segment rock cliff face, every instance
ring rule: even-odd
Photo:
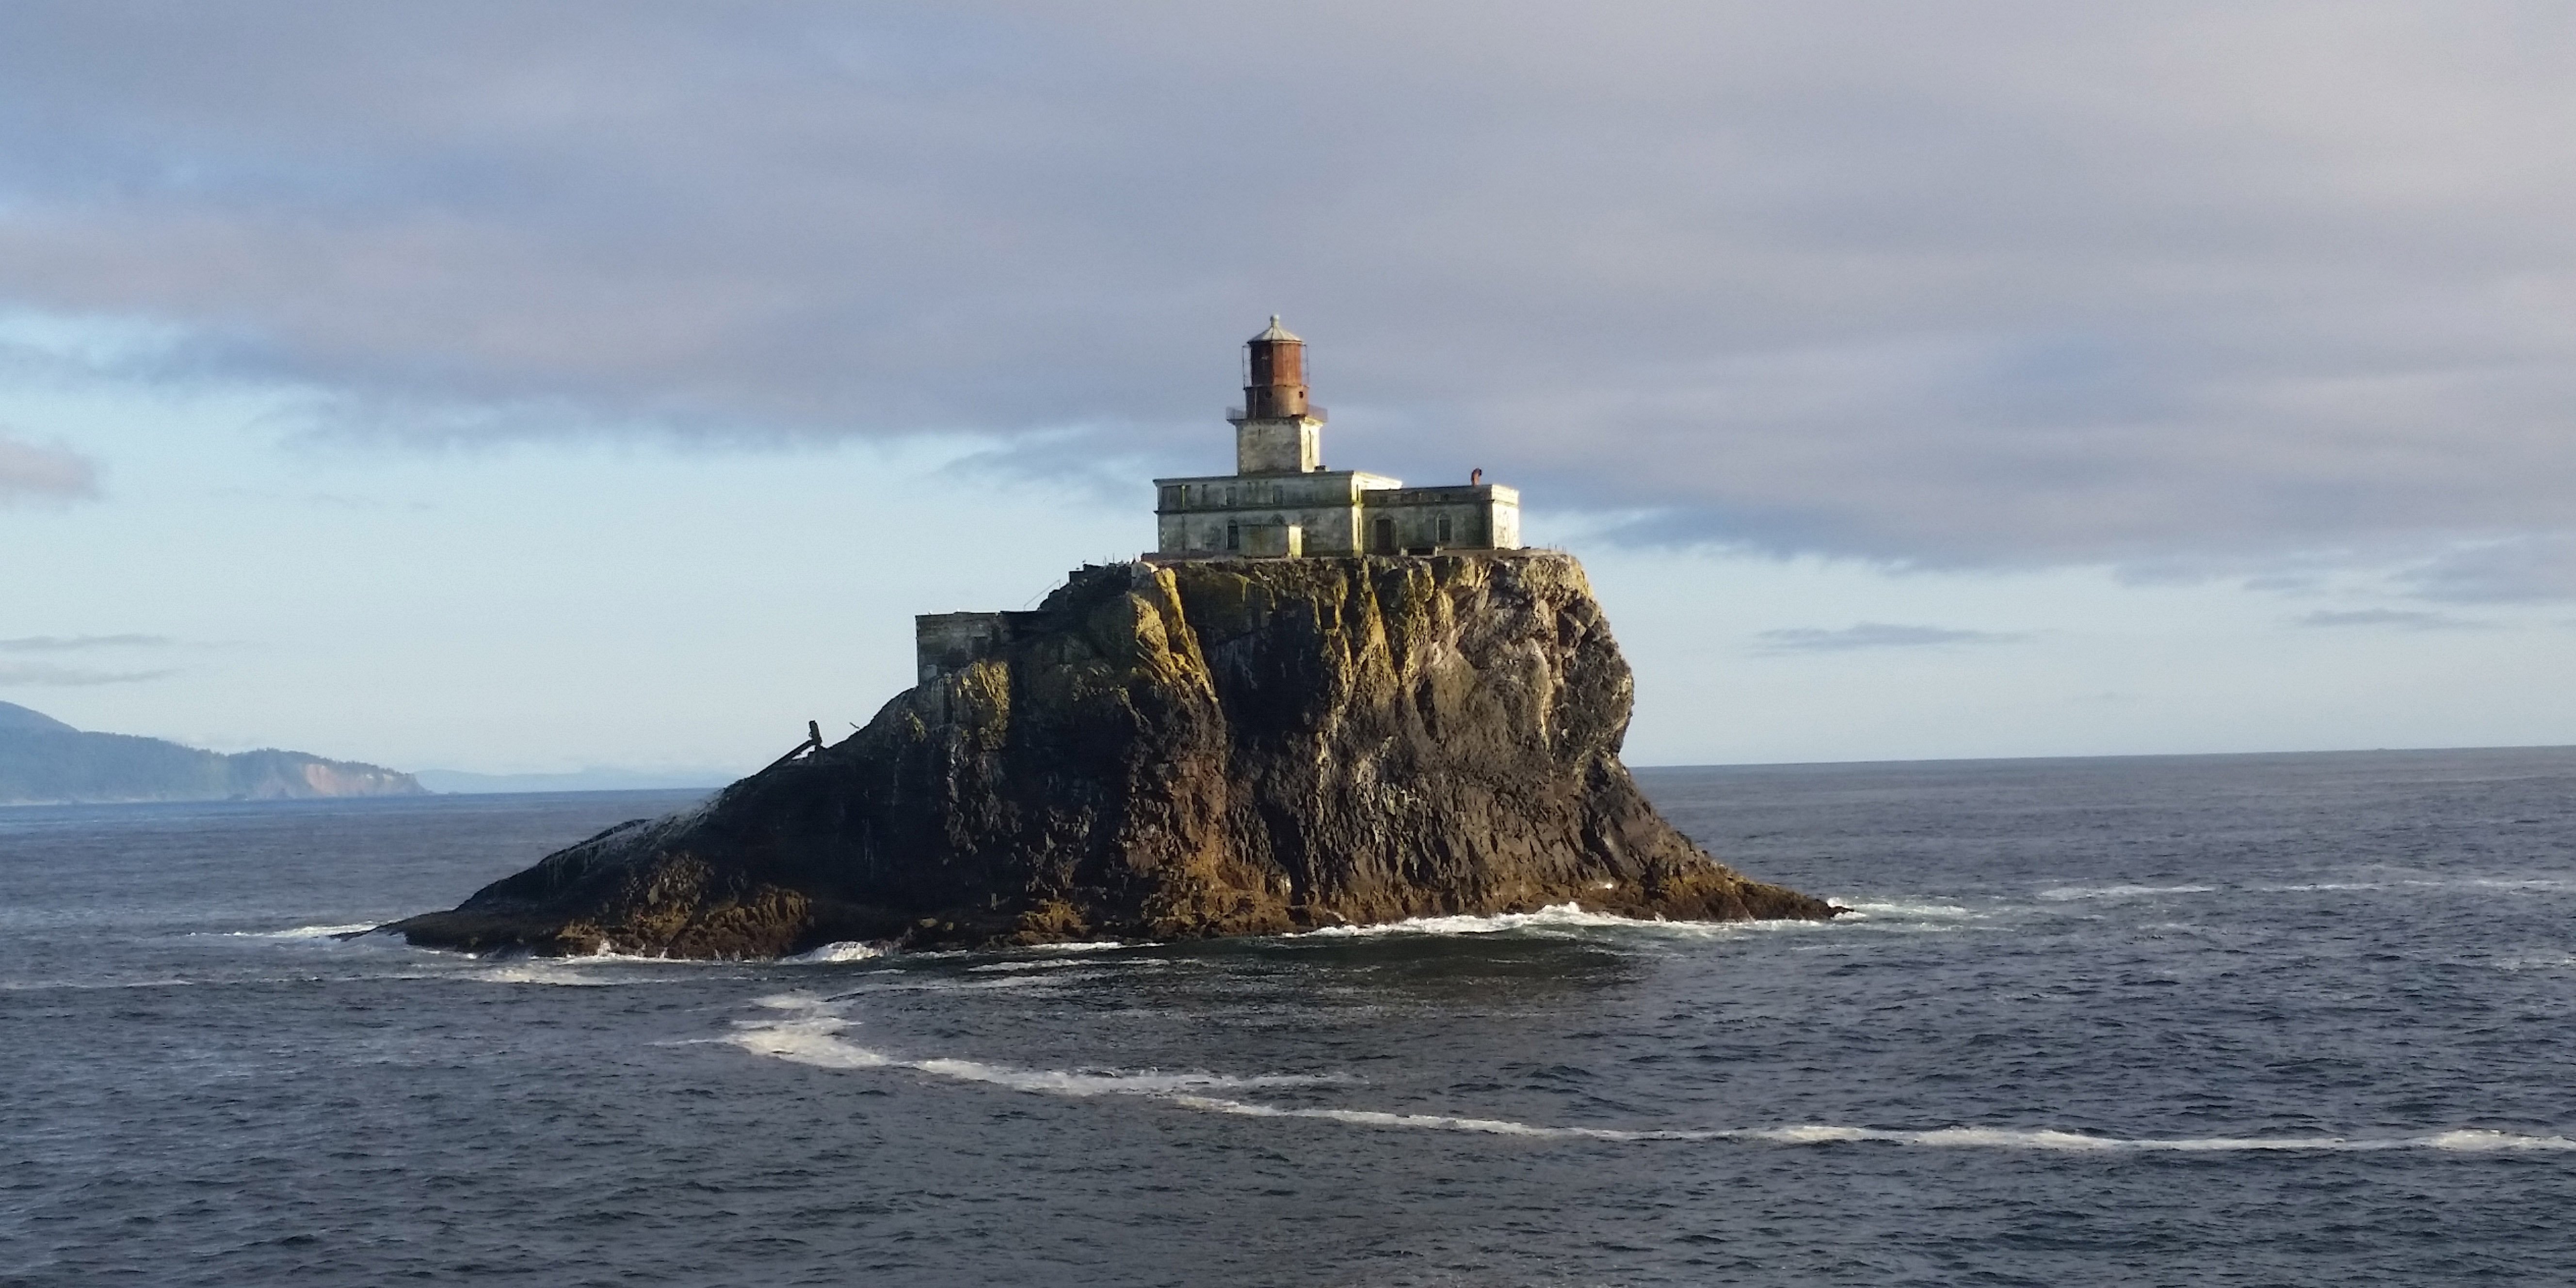
[[[1253,934],[1438,914],[1522,911],[1569,901],[1602,912],[1677,919],[1826,918],[1836,911],[1818,899],[1744,878],[1712,860],[1652,810],[1617,757],[1631,709],[1632,681],[1577,561],[1555,553],[1103,565],[1079,571],[1034,613],[1012,614],[985,651],[895,698],[852,738],[731,785],[698,809],[618,826],[480,891],[459,908],[394,924],[417,945],[562,953],[614,950],[687,956],[782,955],[845,939],[918,947]]]

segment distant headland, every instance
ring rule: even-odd
[[[776,763],[691,810],[613,828],[480,891],[460,906],[388,926],[422,946],[560,954],[613,951],[695,957],[780,956],[848,940],[915,948],[1276,933],[1438,915],[1525,912],[1563,903],[1624,916],[1697,920],[1834,917],[1838,907],[1723,867],[1655,812],[1617,757],[1632,713],[1633,679],[1575,558],[1520,548],[1518,492],[1471,475],[1466,486],[1410,488],[1382,475],[1323,469],[1317,409],[1303,386],[1303,343],[1273,321],[1248,344],[1246,403],[1235,411],[1237,473],[1156,479],[1157,550],[1135,561],[1081,568],[1031,612],[925,614],[917,619],[918,680],[850,738],[826,747],[819,731]]]
[[[332,760],[300,752],[264,749],[226,755],[149,737],[84,731],[23,706],[0,701],[0,805],[313,798],[423,794],[425,788],[410,775],[371,764]]]

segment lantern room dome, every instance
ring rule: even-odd
[[[1302,338],[1282,328],[1279,315],[1270,316],[1269,326],[1261,333],[1252,338],[1253,343],[1283,341],[1303,344]]]

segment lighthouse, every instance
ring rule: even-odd
[[[1326,418],[1322,409],[1311,404],[1304,378],[1304,340],[1284,329],[1274,314],[1266,330],[1245,343],[1245,403],[1228,414],[1236,430],[1238,475],[1320,472],[1321,468],[1320,430]]]
[[[1244,344],[1244,403],[1227,414],[1236,432],[1235,474],[1157,479],[1157,559],[1283,558],[1368,554],[1398,555],[1519,549],[1519,496],[1515,488],[1485,482],[1477,469],[1466,485],[1407,488],[1399,479],[1361,471],[1335,471],[1324,468],[1320,441],[1326,411],[1311,401],[1306,380],[1306,343],[1272,316],[1268,327]]]

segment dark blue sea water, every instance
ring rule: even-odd
[[[324,933],[448,903],[557,845],[687,799],[665,795],[6,810],[0,829],[0,1283],[42,1285],[465,1282],[488,1284],[2282,1284],[2569,1283],[2576,1269],[2576,749],[1654,771],[1642,776],[1661,807],[1739,867],[1848,901],[1862,913],[1834,926],[1636,926],[1565,914],[1264,941],[765,964],[479,961]]]

